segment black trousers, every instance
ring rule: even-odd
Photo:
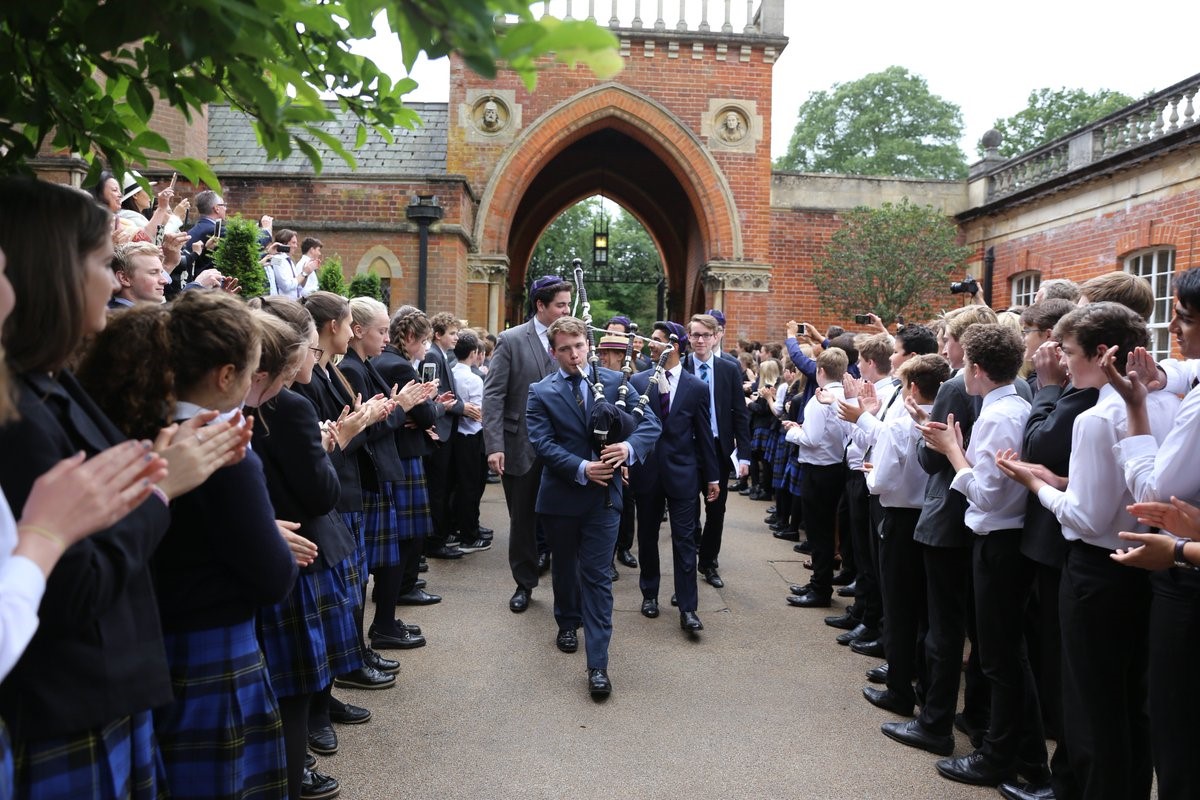
[[[1069,738],[1071,767],[1078,786],[1078,797],[1088,800],[1144,800],[1151,795],[1151,732],[1146,708],[1149,635],[1150,579],[1144,571],[1123,566],[1109,559],[1110,551],[1080,542],[1071,542],[1061,578],[1059,603],[1063,653],[1064,729]]]
[[[806,527],[807,537],[812,546],[813,573],[810,582],[816,595],[828,597],[832,595],[832,586],[834,551],[834,535],[837,518],[837,507],[846,485],[846,469],[843,463],[828,465],[802,464],[803,474],[801,488],[801,500]]]
[[[848,474],[844,499],[849,513],[849,527],[842,537],[853,541],[855,585],[856,593],[852,611],[855,617],[869,628],[879,631],[882,620],[882,604],[878,569],[879,531],[872,518],[871,505],[878,502],[867,490],[865,474],[852,469]],[[843,547],[843,569],[850,569],[846,566],[845,552]]]
[[[617,541],[616,550],[628,550],[632,548],[635,537],[636,503],[632,487],[626,486],[623,493],[624,501]],[[661,521],[661,508],[658,516]]]
[[[534,510],[542,472],[542,461],[536,459],[530,470],[522,475],[515,475],[505,472],[502,477],[506,504],[509,514],[509,545],[508,552],[511,573],[517,586],[531,590],[539,584],[539,573],[537,568],[538,550],[536,529],[537,517]]]
[[[958,698],[968,611],[969,578],[971,570],[972,549],[967,547],[938,547],[920,544],[925,569],[928,628],[925,640],[926,677],[925,698],[918,720],[925,728],[938,735],[951,735]]]
[[[1192,687],[1200,653],[1200,572],[1174,568],[1151,575],[1152,595],[1149,634],[1149,670],[1152,677],[1149,686],[1149,705],[1153,756],[1160,800],[1200,797],[1200,759],[1196,759],[1194,739],[1200,717],[1200,706]]]
[[[1021,529],[991,531],[975,539],[973,551],[973,574],[977,636],[981,668],[990,685],[990,722],[981,751],[990,763],[1004,767],[1045,768],[1047,756],[1038,695],[1024,639],[1024,607],[1027,596],[1026,587],[1033,574],[1033,564],[1020,553]]]
[[[883,639],[888,665],[887,688],[906,703],[916,702],[912,682],[922,675],[924,656],[919,647],[925,632],[926,603],[925,568],[920,547],[912,538],[922,509],[884,507],[879,549],[880,588],[884,616],[887,624]],[[860,587],[863,573],[860,569]]]
[[[695,611],[698,605],[696,531],[697,524],[696,505],[691,498],[669,498],[657,486],[647,491],[640,491],[636,498],[638,527],[637,533],[639,550],[640,588],[644,598],[657,598],[661,581],[659,549],[658,545],[663,509],[668,507],[674,576],[673,584],[679,611]]]
[[[453,456],[451,442],[435,442],[432,446],[432,451],[425,456],[424,460],[433,532],[426,539],[426,551],[443,546],[452,533],[452,520],[450,512],[450,501],[453,476]]]
[[[699,535],[698,561],[700,569],[716,568],[721,547],[724,522],[729,491],[727,481],[721,479],[719,497],[713,501],[704,500],[704,523]],[[719,440],[714,439],[718,457],[718,465],[724,469],[729,466],[731,453],[723,452]],[[698,519],[700,498],[695,503]]]
[[[453,505],[451,510],[452,528],[458,532],[464,541],[473,540],[478,536],[480,504],[486,481],[486,457],[484,450],[483,434],[481,432],[471,435],[455,433],[452,439],[452,470],[455,478],[454,485]]]
[[[850,511],[848,505],[848,488],[842,495],[837,507],[837,539],[835,553],[841,557],[841,570],[852,576],[856,574],[856,564],[857,558],[855,538],[852,533]],[[847,469],[847,475],[852,474]]]

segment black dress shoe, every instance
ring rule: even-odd
[[[441,602],[442,597],[438,595],[429,593],[419,588],[414,589],[398,597],[396,603],[400,605],[420,606],[436,604]]]
[[[776,506],[771,506],[765,511],[769,515],[774,515],[778,513]]]
[[[845,613],[835,616],[829,616],[824,619],[825,624],[832,627],[844,630],[853,630],[860,622],[849,609]]]
[[[512,612],[517,613],[524,612],[528,607],[530,600],[531,591],[522,587],[517,587],[509,602],[509,607]]]
[[[331,726],[310,730],[308,734],[308,747],[314,752],[321,755],[333,755],[337,753],[338,749],[338,741],[336,733]]]
[[[308,770],[315,768],[317,761],[316,757],[310,752],[306,751],[305,755],[305,759],[304,768]]]
[[[655,618],[659,616],[659,610],[657,598],[645,598],[641,605],[641,611],[642,615],[648,618]]]
[[[885,657],[884,648],[880,638],[877,635],[876,638],[870,639],[861,638],[850,643],[850,647],[852,651],[861,655],[876,657]],[[878,633],[876,630],[871,632]]]
[[[778,532],[786,530],[795,530],[794,526],[785,521],[778,521],[769,524],[769,528],[774,532]]]
[[[620,574],[614,565],[610,565],[610,579],[615,582],[620,579]]]
[[[801,595],[788,595],[787,600],[788,604],[795,607],[812,608],[827,608],[832,606],[832,602],[830,596],[810,591]]]
[[[793,528],[785,528],[783,529],[775,530],[772,535],[775,538],[786,541],[799,542],[799,534],[797,530]]]
[[[537,562],[537,569],[539,574],[543,574],[550,569],[551,556],[549,552],[539,554]]]
[[[456,547],[452,547],[445,545],[431,549],[425,555],[430,558],[445,559],[460,559],[465,555],[464,552]]]
[[[748,499],[755,500],[759,500],[764,496],[764,492],[759,488],[755,488],[750,490],[747,494]]]
[[[886,662],[870,669],[865,672],[866,677],[871,683],[878,684],[886,684],[888,672],[888,665]]]
[[[778,516],[774,513],[768,514],[768,516],[764,518],[764,523],[770,525],[775,525],[778,521]]]
[[[670,605],[674,607],[678,606],[677,594],[673,593],[670,599]]]
[[[1055,795],[1052,785],[1045,785],[1029,783],[1001,783],[998,788],[1001,795],[1009,800],[1055,800]]]
[[[618,551],[617,556],[617,560],[623,565],[632,569],[636,569],[638,566],[638,561],[628,549],[623,549]]]
[[[386,632],[375,630],[369,631],[370,647],[376,650],[399,649],[413,649],[425,646],[427,642],[424,636],[413,634],[405,628],[400,628],[393,632]]]
[[[588,669],[588,690],[591,696],[595,700],[601,700],[606,698],[611,694],[612,688],[611,682],[605,669]]]
[[[789,592],[794,595],[802,595],[812,591],[811,583],[804,584],[795,584],[789,585]]]
[[[930,732],[915,719],[905,722],[894,722],[884,723],[881,727],[881,731],[885,736],[903,744],[942,756],[948,756],[954,751],[954,735],[938,735]]]
[[[946,778],[957,782],[982,786],[997,786],[1014,778],[1014,770],[990,763],[981,751],[977,750],[967,755],[956,758],[947,758],[937,761],[935,766],[939,774]]]
[[[854,582],[857,576],[844,570],[834,575],[830,583],[834,586],[846,586]]]
[[[364,657],[364,663],[382,673],[389,674],[394,674],[398,672],[400,668],[400,662],[395,660],[389,659],[384,657],[379,653],[367,647]]]
[[[697,632],[703,629],[703,625],[695,611],[680,611],[680,626],[682,630],[689,632]]]
[[[706,582],[711,586],[719,589],[724,587],[725,585],[716,568],[715,567],[702,570],[702,572]]]
[[[395,675],[382,672],[370,666],[365,665],[354,671],[343,675],[336,676],[333,682],[335,686],[342,688],[349,688],[373,690],[378,690],[392,688],[395,684],[396,679]]]
[[[914,704],[911,700],[907,702],[901,699],[894,693],[887,689],[877,689],[868,685],[862,689],[863,695],[872,705],[901,716],[913,716]]]
[[[564,628],[559,630],[556,639],[556,645],[561,652],[568,653],[575,653],[578,649],[578,637],[575,629],[568,629]]]
[[[335,723],[350,725],[367,723],[371,718],[372,714],[370,710],[346,703],[339,704],[331,704],[329,711],[330,720]]]
[[[425,589],[428,585],[426,579],[418,579],[413,583],[414,588],[421,589]]]
[[[838,596],[852,598],[857,596],[857,589],[856,582],[851,582],[850,584],[843,586],[837,590]]]
[[[312,769],[306,769],[302,781],[300,793],[301,800],[331,800],[340,794],[340,785],[336,779]]]
[[[424,556],[422,556],[418,568],[418,572],[423,573],[428,572],[429,568],[428,562]]]
[[[838,635],[835,639],[837,644],[845,646],[862,638],[866,634],[875,632],[870,629],[863,623],[859,623],[853,628]],[[878,638],[876,636],[871,638]]]
[[[962,712],[957,712],[954,718],[954,727],[968,736],[974,748],[979,749],[982,745],[984,737],[987,731],[987,724],[978,724],[968,719]]]
[[[803,554],[812,554],[812,545],[807,539],[800,542],[793,547],[794,551]]]

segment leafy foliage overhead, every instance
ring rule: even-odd
[[[776,161],[775,169],[859,175],[901,176],[930,179],[962,179],[968,174],[965,157],[958,145],[964,127],[960,107],[931,93],[924,78],[897,65],[851,82],[835,84],[830,90],[815,91],[802,105],[786,154]]]
[[[79,154],[93,163],[89,180],[97,176],[102,158],[118,175],[131,163],[144,163],[169,149],[166,140],[149,125],[156,103],[165,102],[191,118],[208,103],[225,102],[253,117],[258,136],[270,159],[284,159],[297,148],[319,169],[318,140],[353,165],[353,154],[315,123],[334,118],[337,109],[358,119],[357,145],[362,146],[370,126],[390,140],[390,131],[418,124],[417,115],[401,99],[417,85],[409,78],[394,81],[371,60],[350,51],[350,42],[395,31],[400,41],[404,66],[409,71],[422,51],[433,59],[455,52],[475,71],[492,78],[501,64],[517,72],[532,90],[539,58],[552,54],[561,63],[583,62],[601,76],[613,75],[622,67],[613,35],[592,22],[537,18],[525,0],[179,0],[166,5],[132,0],[39,0],[35,2],[5,2],[0,9],[0,174],[29,171],[29,162],[44,144]],[[166,162],[192,181],[220,185],[209,167],[194,158],[172,158]],[[337,98],[332,109],[324,98]]]
[[[1003,136],[998,154],[1009,158],[1039,147],[1133,103],[1134,99],[1120,92],[1104,89],[1093,92],[1078,88],[1064,88],[1056,90],[1041,88],[1030,93],[1027,107],[1014,115],[996,120],[994,127]],[[985,153],[981,142],[977,148],[980,155]]]
[[[857,207],[844,215],[844,226],[834,233],[821,264],[813,272],[812,280],[818,290],[823,308],[848,319],[855,314],[874,312],[886,323],[894,322],[900,314],[912,321],[927,319],[935,309],[935,299],[947,296],[949,282],[957,278],[972,250],[957,243],[958,231],[953,221],[932,207],[913,204],[906,198],[899,204],[884,203],[880,208]]]

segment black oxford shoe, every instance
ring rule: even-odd
[[[857,596],[857,589],[856,582],[851,582],[850,584],[843,586],[837,590],[838,596],[852,598]]]
[[[865,675],[868,681],[875,684],[886,684],[888,673],[888,665],[886,662],[866,671]]]
[[[396,601],[397,605],[407,605],[420,606],[436,604],[441,602],[442,597],[438,595],[429,593],[420,588],[414,588],[414,589],[398,597]]]
[[[389,689],[395,685],[396,678],[394,674],[385,673],[365,664],[355,671],[335,677],[334,685],[343,688],[349,688],[373,690]]]
[[[837,636],[835,640],[837,644],[845,646],[853,643],[872,631],[865,624],[860,623],[853,628]]]
[[[812,588],[811,584],[807,583],[805,584],[794,584],[789,586],[789,592],[794,595],[802,595],[811,592]]]
[[[321,755],[333,755],[337,753],[338,749],[338,741],[336,733],[331,726],[308,731],[308,746],[314,752]]]
[[[706,582],[711,586],[719,589],[724,587],[725,585],[715,566],[714,568],[709,568],[702,571]]]
[[[568,629],[564,628],[559,630],[556,639],[556,645],[558,649],[564,653],[575,653],[578,649],[578,637],[575,629]]]
[[[772,535],[775,538],[786,541],[799,542],[799,534],[797,530],[793,528],[782,528],[784,529],[775,530]]]
[[[851,630],[859,624],[859,620],[854,615],[851,611],[847,610],[846,612],[840,615],[826,617],[824,621],[826,625],[843,630]]]
[[[335,778],[312,769],[306,769],[303,776],[300,794],[301,800],[331,800],[340,794],[340,785]]]
[[[680,611],[680,626],[682,630],[689,632],[697,632],[703,629],[703,625],[695,611]]]
[[[868,685],[862,689],[863,695],[868,702],[877,707],[901,716],[913,716],[914,704],[911,700],[906,702],[888,689],[877,689]]]
[[[872,639],[860,638],[850,643],[850,649],[854,652],[862,655],[874,657],[882,657],[885,655],[882,641],[877,637]],[[871,633],[878,633],[876,630]]]
[[[549,552],[539,553],[537,564],[537,569],[539,574],[543,574],[550,569],[551,560],[551,556]]]
[[[1028,783],[1001,783],[998,788],[1001,795],[1008,800],[1055,800],[1055,794],[1052,786]]]
[[[524,612],[529,606],[531,591],[522,587],[517,587],[509,602],[509,607],[512,612],[517,613]]]
[[[845,586],[854,582],[857,576],[844,570],[834,575],[830,583],[834,586]]]
[[[629,549],[618,550],[617,559],[623,565],[632,569],[636,569],[638,566],[638,562]]]
[[[795,607],[810,608],[827,608],[832,606],[832,602],[829,596],[811,591],[801,595],[788,595],[787,600],[788,604]]]
[[[386,658],[379,653],[369,648],[368,647],[364,657],[364,663],[382,673],[389,674],[394,674],[398,672],[400,668],[400,662],[398,661]]]
[[[997,786],[1014,778],[1014,770],[990,763],[981,751],[977,750],[965,756],[939,760],[935,765],[939,774],[946,778],[957,782],[982,786]]]
[[[608,697],[612,691],[612,684],[605,669],[588,669],[588,690],[593,700],[602,700]]]
[[[657,598],[645,598],[641,605],[641,611],[642,615],[648,618],[655,618],[659,616],[659,610]]]
[[[339,707],[332,704],[329,710],[329,715],[332,722],[345,725],[363,724],[369,721],[372,715],[370,710],[346,703],[341,703]]]
[[[465,555],[464,552],[456,547],[451,547],[447,545],[443,545],[430,550],[426,555],[430,558],[445,559],[449,560],[462,558]]]
[[[671,606],[676,607],[678,606],[678,601],[677,596],[674,592],[669,601]]]
[[[376,630],[370,634],[370,646],[375,650],[398,649],[413,649],[425,646],[427,642],[424,636],[411,634],[407,629],[402,628],[395,632],[387,633]]]
[[[884,723],[881,727],[882,733],[889,738],[906,745],[942,756],[948,756],[954,751],[954,735],[937,735],[927,730],[919,721],[914,719],[906,722],[894,722]]]

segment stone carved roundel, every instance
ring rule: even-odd
[[[721,141],[731,145],[741,143],[749,134],[749,123],[745,110],[735,106],[726,106],[719,110],[713,120],[713,129],[716,135]]]
[[[471,108],[471,119],[478,130],[485,134],[496,134],[504,130],[509,124],[511,117],[511,112],[506,103],[501,99],[490,94],[479,98]]]

